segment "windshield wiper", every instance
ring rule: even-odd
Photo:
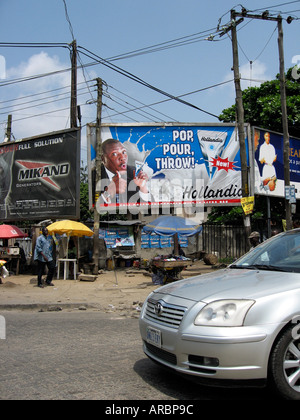
[[[237,265],[233,265],[228,268],[245,269],[249,269],[273,271],[287,272],[291,270],[289,270],[272,265],[262,264],[255,264],[251,265],[240,265],[242,266]]]

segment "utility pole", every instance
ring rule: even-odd
[[[95,168],[96,172],[95,193],[96,198],[97,188],[101,181],[101,160],[102,152],[101,129],[101,123],[102,103],[103,87],[103,83],[102,79],[98,78],[96,79],[97,85],[97,110],[96,133],[96,151]],[[99,266],[99,237],[100,219],[100,215],[97,209],[97,200],[95,197],[94,210],[94,231],[93,254],[93,259],[94,267],[93,272],[96,276],[98,274]]]
[[[236,30],[237,24],[242,22],[242,20],[239,22],[233,23],[231,29],[232,40],[233,62],[234,79],[236,95],[237,124],[238,128],[238,133],[240,149],[241,168],[242,184],[242,196],[245,197],[249,196],[248,174],[247,159],[245,139],[244,112],[243,102],[242,95],[242,91],[240,81],[239,60],[238,53],[237,32]],[[234,10],[231,10],[231,18],[232,22],[235,22],[235,14]]]
[[[282,19],[279,15],[278,20],[278,45],[279,51],[280,73],[280,83],[281,101],[282,115],[283,137],[284,151],[283,149],[284,174],[285,186],[290,186],[290,166],[289,159],[290,149],[289,140],[288,121],[287,112],[286,89],[286,85],[284,65],[284,59],[283,36]],[[289,200],[285,199],[286,221],[286,229],[288,230],[292,229],[292,223],[291,204]]]
[[[11,141],[12,125],[12,115],[10,114],[9,113],[8,117],[6,133],[5,138],[5,142],[9,142]]]
[[[236,12],[233,10],[231,10],[231,25],[223,31],[220,35],[221,36],[230,31],[231,31],[232,42],[233,62],[234,79],[236,96],[236,113],[239,143],[240,149],[241,171],[242,197],[248,197],[249,195],[248,173],[247,156],[245,137],[244,112],[241,84],[240,83],[240,78],[239,63],[238,50],[237,33],[236,28],[239,24],[243,22],[243,17],[236,22]],[[244,224],[246,237],[248,238],[251,230],[250,215],[244,215]]]
[[[245,143],[242,132],[242,123],[244,126],[244,116],[242,98],[240,87],[240,82],[238,56],[238,51],[236,31],[236,26],[243,21],[244,18],[257,19],[277,22],[278,26],[278,41],[280,70],[280,87],[281,97],[282,119],[284,146],[283,154],[284,172],[284,178],[285,186],[290,186],[290,172],[289,155],[290,151],[289,144],[288,121],[287,117],[286,94],[284,66],[283,33],[281,16],[273,17],[269,16],[269,12],[267,10],[260,15],[251,14],[243,7],[241,14],[231,9],[231,25],[220,34],[220,37],[231,30],[232,36],[233,59],[234,65],[234,75],[236,91],[237,111],[238,128],[241,152],[242,180],[242,189],[247,197],[248,179],[246,182],[245,166],[243,169],[244,163],[244,152],[242,148]],[[291,206],[289,200],[285,199],[286,219],[286,226],[287,230],[292,229]],[[287,22],[290,23],[293,19],[292,17],[288,17]],[[240,17],[240,20],[236,21],[236,17]]]
[[[70,114],[70,124],[71,128],[77,128],[77,45],[76,40],[73,40],[72,44],[71,45],[72,48],[71,53],[71,93]]]

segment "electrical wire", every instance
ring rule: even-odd
[[[93,58],[101,64],[136,82],[150,89],[170,98],[183,104],[191,107],[207,114],[216,118],[218,118],[218,116],[212,113],[200,108],[195,105],[183,100],[160,89],[155,87],[129,72],[113,64],[102,58],[96,54],[87,49],[83,47],[79,46],[80,52],[81,54],[85,55],[90,58]]]
[[[140,55],[161,51],[167,49],[174,48],[205,40],[207,40],[207,36],[213,33],[217,33],[216,28],[213,28],[193,34],[185,36],[168,41],[146,47],[110,57],[105,60],[112,62],[114,61],[126,58],[131,58]]]
[[[217,116],[194,105],[180,99],[184,96],[191,94],[191,93],[175,96],[153,86],[143,80],[119,67],[113,65],[111,62],[122,59],[134,57],[138,55],[156,52],[171,48],[174,48],[205,40],[212,40],[215,35],[220,32],[219,25],[225,14],[219,19],[218,28],[213,28],[157,44],[131,51],[104,59],[86,49],[80,53],[93,59],[93,63],[88,63],[83,65],[79,54],[79,59],[81,63],[81,68],[84,74],[84,68],[100,64],[106,66],[135,81],[159,93],[168,97],[168,99],[149,105],[142,105],[142,107],[148,107],[171,100],[175,100],[192,107],[214,117],[218,118]],[[0,43],[1,47],[23,47],[30,48],[34,47],[45,48],[61,47],[70,49],[70,44],[66,43]],[[42,77],[47,77],[72,70],[68,68],[61,70],[40,75],[30,76],[25,78],[15,79],[0,83],[0,87],[36,79]],[[75,38],[73,28],[68,13],[66,2],[67,1],[63,0],[66,18],[73,39]],[[271,9],[296,3],[300,3],[300,0],[282,3],[266,7]],[[265,49],[273,36],[273,33],[270,39],[254,61],[258,59]],[[267,8],[260,8],[253,11],[259,11],[264,10]],[[132,110],[128,110],[129,113],[140,108],[137,107]],[[284,14],[293,13],[291,12],[281,12]],[[205,38],[209,33],[212,36]],[[93,102],[95,100],[90,92]],[[1,104],[9,101],[2,101]],[[39,95],[38,93],[30,96]],[[243,7],[240,3],[238,6]],[[83,83],[87,83],[86,79]],[[292,12],[297,12],[297,9]],[[59,101],[59,98],[54,101]],[[49,111],[51,113],[56,111]],[[38,115],[45,115],[46,113]],[[32,118],[33,116],[27,117]]]
[[[15,106],[19,106],[26,105],[46,100],[47,99],[53,99],[53,102],[54,101],[67,99],[70,95],[70,91],[54,95],[46,96],[44,96],[41,98],[23,102],[18,102],[17,104],[0,107],[0,110],[8,109],[13,107]],[[13,100],[13,102],[21,101],[21,97],[17,99]],[[48,102],[43,102],[43,103],[35,105],[33,106],[37,106],[46,104]],[[87,88],[83,87],[76,90],[80,91],[85,89]],[[6,102],[12,102],[12,100],[8,101],[3,101]],[[59,99],[54,99],[59,97],[63,97]],[[26,96],[28,97],[26,98],[30,97],[32,96]]]
[[[12,79],[8,81],[4,82],[0,82],[0,87],[7,86],[13,84],[21,83],[23,82],[36,80],[37,79],[60,74],[67,72],[68,72],[72,69],[70,68],[66,68],[68,69],[57,70],[55,71],[42,74],[30,76],[25,77],[16,79]]]
[[[0,47],[4,47],[16,48],[20,47],[25,48],[55,48],[60,47],[70,49],[70,44],[66,43],[31,43],[13,42],[0,42]]]
[[[63,98],[52,99],[49,101],[44,102],[41,104],[30,105],[25,107],[17,108],[11,107],[13,106],[8,107],[0,108],[0,111],[4,111],[2,110],[9,108],[8,109],[12,108],[14,112],[18,112],[24,110],[33,108],[43,106],[57,102],[62,101],[69,99],[69,93],[68,96]],[[85,95],[88,93],[86,92],[81,92],[83,93],[79,93],[78,96]],[[5,111],[6,112],[0,112],[0,116],[1,115],[9,113],[9,111]],[[82,90],[86,88],[82,88],[78,90]],[[33,102],[32,100],[31,103]]]
[[[151,105],[147,105],[123,92],[122,92],[115,88],[111,86],[109,86],[110,88],[127,97],[135,101],[144,107],[146,107],[163,116],[169,119],[169,120],[173,120],[173,118],[169,116],[168,115],[158,111],[154,109]]]
[[[122,99],[115,95],[111,94],[109,95],[109,99],[116,103],[120,105],[124,108],[127,109],[128,112],[133,112],[133,111],[129,106],[130,104],[131,108],[133,106],[131,103],[127,102],[125,102],[126,106],[116,100],[118,99],[122,101],[123,101]],[[137,107],[136,109],[135,107],[134,112],[138,114],[136,115],[140,115],[143,117],[151,118],[151,121],[156,122],[158,121],[156,116],[153,114],[147,111],[141,110],[141,112],[137,111]],[[174,119],[173,121],[175,121]]]
[[[70,32],[72,36],[72,39],[75,40],[74,32],[73,29],[72,24],[69,17],[66,1],[64,0],[63,1],[65,12],[65,16],[67,21],[69,25]]]
[[[233,82],[233,78],[229,80],[225,81],[208,87],[199,89],[194,91],[177,96],[181,98],[182,97],[188,96],[203,91],[220,86]],[[163,100],[147,105],[143,106],[145,107],[150,107],[158,105],[172,100],[171,98]],[[141,109],[144,107],[140,107],[138,108],[133,109],[130,111],[134,111],[136,109]],[[118,116],[118,114],[112,114],[114,115],[110,115],[110,117]]]
[[[262,10],[267,10],[268,8],[268,10],[272,9],[276,7],[286,6],[287,5],[296,3],[300,3],[300,1],[298,0],[293,0],[295,1],[291,1],[287,2],[265,7],[253,10],[250,11],[253,12],[258,12]]]

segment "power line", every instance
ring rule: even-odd
[[[140,78],[125,70],[113,64],[102,58],[96,54],[87,49],[83,47],[79,46],[80,52],[90,58],[94,57],[96,61],[105,66],[142,85],[174,100],[191,107],[212,116],[218,118],[216,115],[179,98],[151,85]]]
[[[208,87],[199,89],[194,91],[189,92],[178,96],[180,98],[204,91],[209,89],[224,85],[233,82],[233,79],[231,79],[224,82],[219,83]],[[141,107],[137,108],[136,108],[130,111],[134,111],[136,109],[141,109],[144,107],[150,107],[164,103],[173,100],[171,98],[163,100]],[[110,115],[110,117],[116,116],[119,114],[112,114],[114,115]],[[127,112],[123,112],[123,114],[125,113]]]
[[[60,47],[70,49],[70,44],[66,43],[31,43],[25,42],[27,43],[19,42],[0,42],[0,47],[6,47],[15,48],[19,47],[26,48],[55,48]]]
[[[125,53],[113,56],[105,59],[110,62],[126,58],[131,58],[139,55],[151,53],[161,51],[167,49],[178,47],[205,40],[207,40],[207,36],[212,34],[212,32],[216,32],[216,28],[213,28],[193,34],[185,36],[168,41],[156,44],[146,47],[138,49]]]
[[[43,95],[54,92],[66,89],[70,89],[70,85],[68,85],[58,88],[52,89],[45,91],[37,93],[33,93],[28,95],[21,96],[17,98],[9,99],[2,101],[0,101],[0,104],[3,104],[9,102],[14,102],[25,99],[30,98],[37,96]],[[85,82],[79,82],[78,85],[85,84]],[[53,95],[54,98],[57,95]],[[57,96],[60,95],[59,93]]]
[[[52,99],[51,100],[41,103],[33,105],[31,105],[21,108],[15,108],[12,106],[0,108],[0,111],[4,111],[2,110],[9,108],[7,109],[13,108],[14,112],[18,112],[19,111],[36,107],[44,106],[48,104],[51,104],[55,102],[63,101],[69,99],[69,94],[60,94],[63,95],[68,95],[66,98],[66,96],[63,98],[53,99],[53,97],[48,97],[48,99]],[[22,104],[16,105],[19,106],[28,104],[32,104],[35,101],[29,101]],[[86,91],[81,93],[77,96],[85,95],[88,93]],[[0,115],[6,114],[10,111],[5,111],[7,112],[0,112]],[[41,99],[37,99],[36,101],[41,101]],[[78,90],[82,90],[86,88],[82,88]],[[45,98],[44,98],[42,99],[47,99]]]
[[[3,104],[10,102],[17,102],[17,106],[28,104],[40,101],[51,98],[56,98],[63,95],[69,95],[69,91],[67,92],[59,93],[54,95],[44,96],[41,98],[37,99],[33,99],[29,101],[22,102],[18,102],[25,99],[43,95],[61,90],[69,89],[70,85],[63,87],[46,91],[45,92],[28,95],[17,98],[7,100],[3,101],[0,101],[0,105]],[[14,105],[8,105],[8,106],[0,108],[1,109],[12,107]],[[80,82],[82,83],[78,83],[78,85],[82,85],[84,83],[85,85],[85,82]],[[83,88],[79,88],[79,90],[81,90],[85,89],[84,86]]]
[[[54,89],[39,93],[30,95],[27,95],[20,98],[7,100],[5,101],[1,101],[0,104],[2,104],[12,102],[18,102],[17,107],[20,107],[21,105],[32,104],[32,103],[44,101],[44,102],[34,105],[21,108],[16,108],[15,107],[14,112],[18,112],[21,110],[27,109],[38,106],[43,106],[49,103],[61,101],[65,99],[67,99],[67,97],[63,98],[60,96],[64,96],[68,95],[68,92],[61,93],[56,95],[52,95],[37,99],[34,99],[30,101],[20,102],[19,101],[30,97],[31,98],[34,96],[41,96],[41,95],[62,90],[63,90],[70,87],[69,86],[65,86],[65,87]],[[0,108],[0,110],[8,109],[9,111],[9,108],[13,109],[13,105],[12,105]],[[51,101],[45,103],[45,99],[49,99],[51,98],[58,98]],[[86,81],[78,84],[78,85],[82,84],[86,84]],[[89,91],[90,94],[90,87],[88,87]],[[85,88],[82,88],[78,90],[82,90]],[[93,81],[91,80],[90,79],[89,83]],[[154,111],[158,113],[160,112],[158,111]],[[1,114],[5,114],[3,111]],[[59,96],[60,98],[58,99]],[[8,110],[7,113],[9,112]]]
[[[87,52],[92,55],[93,62],[81,66],[82,69],[89,66],[101,64],[106,66],[135,81],[151,89],[168,97],[166,101],[171,100],[176,100],[184,104],[206,113],[217,118],[217,116],[196,106],[185,101],[179,99],[185,95],[175,96],[170,94],[153,86],[141,79],[110,63],[113,61],[125,58],[130,58],[142,54],[146,54],[155,52],[170,48],[173,48],[205,40],[213,40],[214,35],[219,32],[219,24],[218,27],[199,32],[189,35],[181,37],[168,41],[135,50],[108,58],[109,59],[103,59],[85,48],[85,52],[80,52],[88,56]],[[58,47],[68,48],[70,51],[70,44],[66,43],[0,43],[0,46],[5,47],[24,47],[28,48],[37,47],[49,48]],[[32,76],[26,78],[16,79],[0,83],[0,86],[6,86],[14,83],[18,83],[58,74],[63,72],[70,71],[70,68],[40,75]],[[74,39],[74,31],[69,17],[65,0],[63,0],[66,16],[73,39]],[[268,7],[271,8],[279,7],[296,3],[299,3],[300,1],[291,1]],[[262,54],[267,45],[266,45],[260,54],[256,59]],[[210,33],[212,34],[207,38],[203,38]],[[143,105],[143,107],[149,107],[149,105]],[[259,10],[263,10],[266,8],[256,9]],[[290,12],[283,12],[286,14]],[[157,104],[165,101],[155,103]]]
[[[135,99],[127,94],[124,93],[111,86],[110,86],[111,88],[119,93],[120,93],[125,96],[135,101],[144,107],[146,107],[166,117],[170,120],[173,120],[173,118],[165,114],[154,109],[153,109],[151,105],[147,105],[136,99]]]
[[[272,9],[276,7],[286,6],[287,5],[296,3],[300,3],[300,1],[298,0],[294,0],[296,1],[291,1],[287,2],[265,7],[253,10],[249,10],[252,12],[258,12],[263,10],[263,11],[268,9]]]
[[[0,87],[7,86],[12,84],[21,83],[26,81],[30,81],[46,77],[63,73],[68,72],[72,69],[70,68],[66,68],[68,69],[58,70],[42,74],[30,76],[25,77],[16,79],[12,79],[9,81],[0,83]]]
[[[272,10],[276,7],[286,6],[287,5],[296,3],[300,3],[300,0],[293,0],[295,1],[286,2],[274,5],[271,5],[264,7],[252,10],[249,10],[246,8],[241,4],[239,4],[231,8],[231,10],[235,9],[236,7],[240,6],[242,12],[245,13],[250,12],[254,13],[258,13],[261,11],[268,11],[270,17],[271,16],[279,13],[282,14],[288,14],[293,12],[288,12]],[[218,21],[218,32],[221,33],[225,34],[226,32],[226,28],[230,28],[231,22],[224,24],[221,27],[221,23],[224,17],[225,16],[231,11],[229,10],[221,16]],[[298,19],[300,18],[296,17],[292,19]]]
[[[69,17],[68,12],[67,5],[65,0],[63,0],[63,1],[65,12],[66,19],[69,25],[70,32],[72,36],[72,40],[75,40],[72,24]]]

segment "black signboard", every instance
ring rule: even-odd
[[[76,129],[63,130],[14,142],[4,143],[0,146],[0,220],[43,220],[49,218],[64,218],[77,219],[79,215],[79,204],[80,198],[79,194],[80,182],[80,130]]]

